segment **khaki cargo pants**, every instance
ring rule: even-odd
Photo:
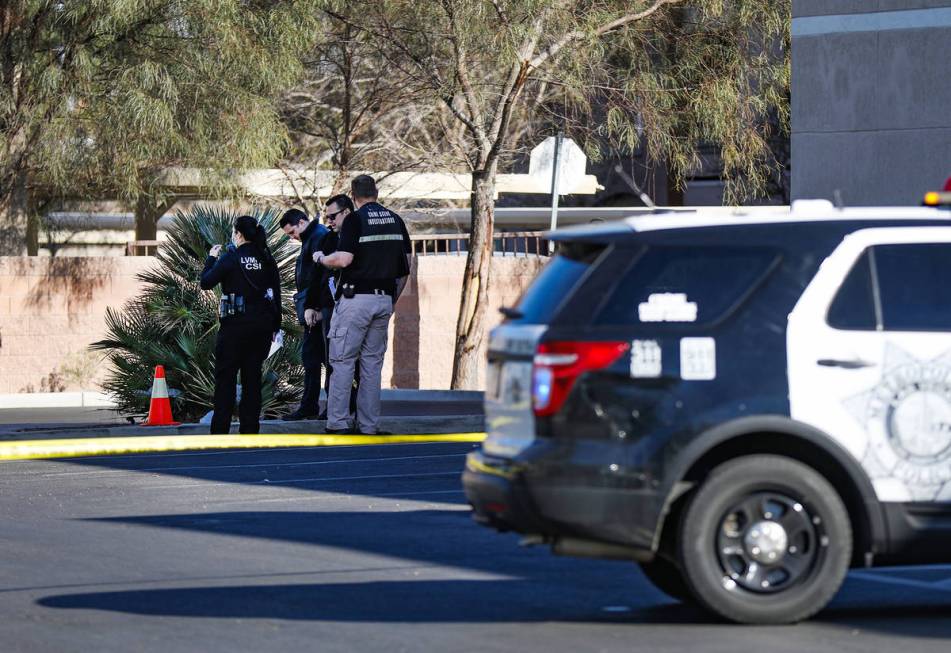
[[[360,380],[357,396],[356,424],[362,434],[376,434],[380,411],[381,377],[384,357],[387,345],[388,323],[393,311],[393,300],[389,295],[358,294],[351,298],[342,297],[336,305],[330,325],[329,338],[329,358],[333,371],[330,380],[327,411],[328,415],[327,429],[349,429],[349,400],[354,374],[355,361],[360,360]]]

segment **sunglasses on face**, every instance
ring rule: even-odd
[[[328,221],[336,220],[337,216],[346,211],[348,209],[340,209],[342,210],[332,213],[326,213],[324,218]]]

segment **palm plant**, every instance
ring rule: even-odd
[[[238,213],[200,204],[187,212],[178,212],[156,257],[157,265],[137,276],[143,285],[140,296],[128,302],[119,310],[108,308],[106,314],[107,337],[91,345],[92,349],[105,352],[111,368],[103,387],[115,400],[120,411],[130,415],[143,415],[148,412],[154,365],[164,364],[175,417],[194,422],[212,408],[214,388],[214,351],[219,322],[217,313],[220,296],[220,286],[210,291],[201,291],[198,282],[208,250],[215,244],[225,244],[230,240]],[[279,267],[282,283],[284,346],[265,362],[262,395],[262,414],[272,418],[299,399],[303,376],[298,344],[300,335],[292,300],[294,268],[296,249],[279,228],[279,212],[269,209],[250,212],[267,231],[269,244]]]

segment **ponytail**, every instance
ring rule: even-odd
[[[255,246],[262,260],[269,265],[276,267],[276,262],[268,247],[266,230],[254,217],[245,215],[236,219],[234,226],[235,231],[242,234],[246,241]]]

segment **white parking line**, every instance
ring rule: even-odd
[[[116,581],[92,581],[85,583],[28,586],[0,587],[0,594],[7,593],[44,591],[61,589],[98,588],[114,586],[128,586],[132,587],[155,584],[169,585],[207,581],[221,582],[245,579],[261,579],[326,576],[358,574],[381,572],[399,572],[434,569],[439,569],[439,564],[413,564],[409,565],[395,565],[376,567],[329,569],[289,572],[275,572],[248,574],[233,574],[213,576],[184,576],[154,579],[143,579],[139,578]]]
[[[234,469],[271,468],[324,465],[367,462],[383,462],[443,458],[466,457],[465,452],[456,454],[442,454],[373,458],[341,459],[317,461],[273,463],[257,463],[226,465],[181,466],[173,466],[118,470],[112,469],[84,471],[44,473],[30,476],[25,479],[17,480],[46,480],[50,478],[84,476],[121,475],[133,475],[144,472],[187,471],[217,469]]]
[[[367,495],[357,495],[334,493],[323,493],[321,494],[296,495],[292,497],[286,497],[262,499],[240,499],[225,501],[215,501],[214,506],[237,504],[284,503],[310,502],[315,501],[338,500],[342,497],[367,498]],[[392,497],[403,498],[418,496],[456,494],[463,494],[465,490],[460,489],[404,492],[372,493],[372,498],[388,498]],[[441,505],[451,506],[455,509],[462,510],[469,510],[468,505],[458,506],[445,503]]]
[[[165,489],[179,489],[199,487],[206,487],[210,485],[231,485],[238,484],[264,486],[271,486],[323,482],[362,480],[391,479],[433,477],[461,477],[461,471],[446,472],[403,474],[373,475],[342,477],[321,477],[301,479],[292,479],[272,481],[268,479],[257,481],[242,481],[238,480],[232,481],[210,480],[201,483],[156,485],[152,486],[136,486],[136,490]]]
[[[363,476],[339,477],[320,477],[304,479],[292,479],[273,481],[266,479],[255,483],[264,485],[287,484],[349,480],[385,479],[400,478],[432,477],[439,476],[460,476],[462,471],[450,471],[448,472],[416,473],[412,474],[367,475]]]
[[[866,570],[860,571],[852,571],[848,577],[884,584],[903,586],[942,592],[951,592],[951,579],[944,579],[940,581],[931,582],[915,579],[902,577],[891,573],[878,573]]]

